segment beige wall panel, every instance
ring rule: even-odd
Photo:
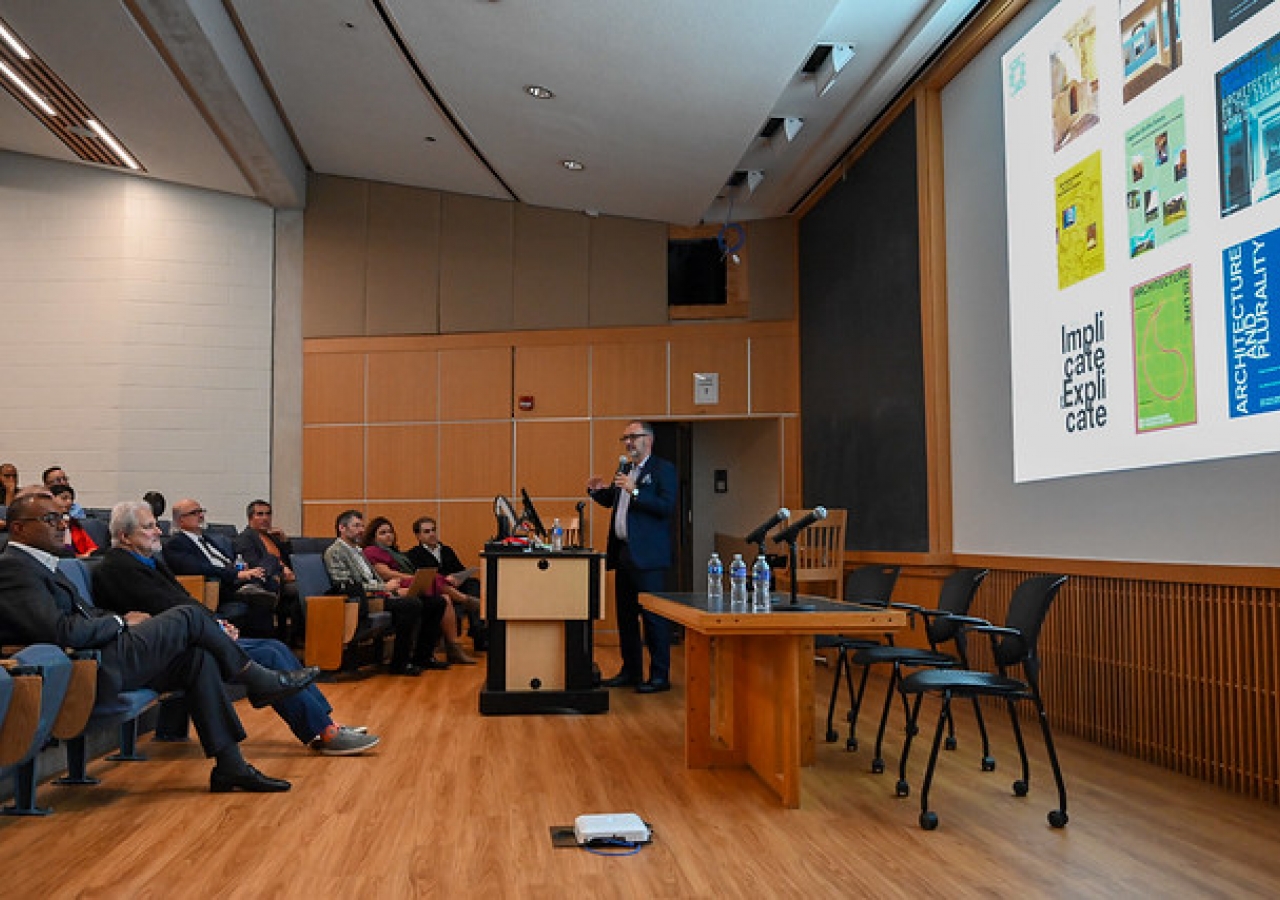
[[[670,407],[672,416],[718,416],[747,414],[747,338],[743,336],[710,342],[704,341],[676,340],[671,341],[671,376]],[[719,403],[704,405],[694,403],[694,373],[719,373]]]
[[[442,198],[440,285],[440,331],[444,333],[505,330],[513,327],[512,285],[513,259],[514,203],[445,193]]]
[[[783,433],[782,475],[783,479],[783,504],[790,508],[804,508],[802,489],[801,422],[798,416],[782,419]]]
[[[363,509],[363,505],[359,503],[344,503],[306,502],[303,509],[303,534],[312,537],[332,538],[336,536],[335,525],[336,518],[339,514],[351,508]]]
[[[365,353],[309,353],[304,356],[303,423],[308,425],[323,423],[360,423],[364,421]]]
[[[516,418],[583,417],[589,415],[589,368],[590,346],[584,343],[579,345],[518,347],[514,351],[514,394],[517,402],[513,406]],[[526,395],[535,397],[535,408],[530,411],[520,410],[518,402],[519,398]]]
[[[510,418],[512,414],[512,349],[508,346],[440,350],[440,410],[439,417],[442,421]]]
[[[438,425],[370,425],[367,431],[367,466],[366,473],[367,497],[376,499],[399,498],[434,498],[438,492]]]
[[[589,298],[589,326],[596,327],[627,325],[658,325],[668,323],[666,258],[667,250],[667,226],[661,223],[608,217],[590,219]]]
[[[592,387],[592,413],[596,416],[631,416],[662,417],[667,414],[667,342],[663,340],[637,341],[624,343],[594,344],[591,355]]]
[[[363,334],[365,311],[365,259],[367,216],[367,182],[324,176],[312,176],[309,180],[307,205],[304,218],[303,337],[358,335]]]
[[[751,414],[774,413],[799,413],[798,337],[789,336],[750,338],[750,410]]]
[[[588,236],[590,219],[580,213],[545,209],[519,204],[515,210],[514,264],[513,289],[514,327],[520,329],[580,328],[588,325]]]
[[[367,241],[365,334],[376,335],[438,332],[440,208],[439,192],[372,182],[369,186],[368,229]]]
[[[789,320],[795,317],[798,276],[796,256],[796,223],[791,217],[753,221],[747,225],[747,243],[751,250],[750,267],[747,275],[750,318],[755,321],[774,320]]]
[[[362,498],[364,494],[364,426],[308,426],[303,429],[303,480],[304,498],[308,500],[340,500]]]
[[[440,499],[466,499],[491,498],[497,494],[510,494],[512,482],[512,422],[484,423],[442,424],[440,428]]]
[[[516,424],[516,485],[527,489],[535,501],[539,497],[580,497],[584,493],[586,481],[590,474],[590,430],[587,422],[544,422],[524,421]],[[539,513],[545,517],[545,513],[539,504]]]
[[[367,363],[368,395],[368,422],[411,422],[434,421],[438,414],[438,353],[434,351],[382,351],[369,353]]]

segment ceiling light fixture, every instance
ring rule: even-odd
[[[3,22],[0,22],[0,36],[4,41],[21,60],[30,60],[30,54],[14,34],[8,28]]]
[[[562,159],[561,164],[564,168],[570,171],[577,172],[584,170],[585,166],[581,161],[574,159]]]
[[[116,139],[99,123],[94,119],[88,119],[86,123],[102,141],[106,143],[119,160],[131,169],[136,171],[140,169],[139,165]]]
[[[828,55],[818,68],[815,77],[816,90],[819,97],[824,96],[834,84],[839,74],[853,58],[857,50],[853,43],[833,44]]]
[[[12,83],[33,103],[47,116],[54,117],[58,114],[44,97],[36,91],[16,72],[5,63],[0,60],[0,72]]]
[[[543,86],[534,84],[529,84],[524,87],[524,91],[530,96],[536,99],[544,100],[553,98],[555,96],[553,91]]]

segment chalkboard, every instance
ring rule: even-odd
[[[915,108],[909,106],[802,219],[799,246],[803,503],[849,509],[846,549],[860,551],[923,552],[929,550],[926,426],[921,330]]]

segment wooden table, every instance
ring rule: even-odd
[[[817,609],[807,612],[731,613],[725,600],[711,604],[705,594],[656,593],[640,595],[641,605],[685,627],[686,679],[685,757],[688,768],[751,767],[786,807],[799,807],[801,766],[813,765],[815,749],[813,705],[813,634],[879,635],[903,630],[908,622],[902,610],[866,607],[809,597],[800,598]]]

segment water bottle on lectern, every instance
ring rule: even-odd
[[[551,548],[553,552],[559,552],[563,550],[563,529],[559,518],[554,518],[551,535]]]
[[[748,573],[747,566],[741,554],[735,554],[730,565],[730,582],[731,586],[730,603],[733,608],[744,609],[748,601],[747,587]]]
[[[723,564],[717,553],[713,552],[708,563],[708,570],[707,593],[710,600],[718,601],[723,599],[723,575],[724,569]]]
[[[770,584],[771,580],[771,571],[768,561],[764,555],[758,555],[752,567],[753,597],[753,611],[760,612],[766,612],[771,610]]]

